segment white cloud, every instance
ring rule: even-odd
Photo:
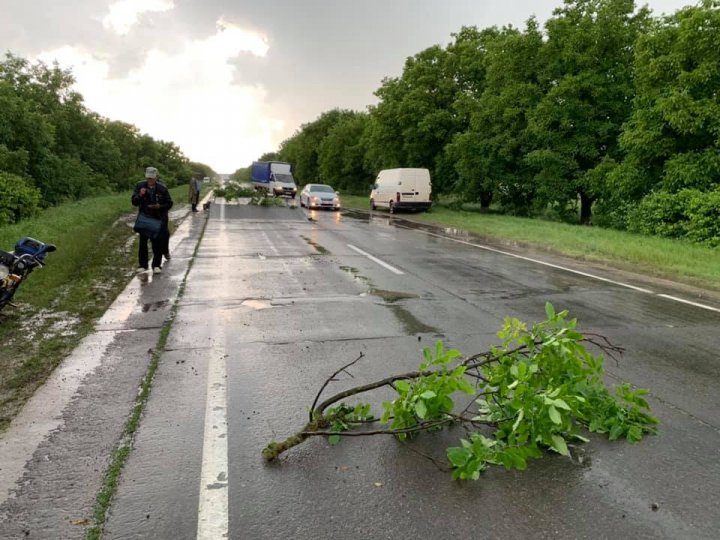
[[[261,59],[269,50],[265,37],[219,19],[217,33],[205,39],[185,42],[181,51],[149,50],[141,66],[131,71],[122,79],[111,79],[108,60],[78,48],[67,46],[40,54],[38,58],[46,62],[57,60],[62,67],[71,67],[77,80],[76,88],[84,97],[89,108],[107,117],[132,123],[156,138],[175,142],[191,160],[207,163],[219,172],[230,172],[249,163],[262,153],[277,146],[276,138],[283,132],[285,122],[271,117],[265,103],[267,95],[262,85],[233,85],[236,68],[227,62],[242,53],[249,53]]]
[[[103,26],[107,29],[113,29],[117,34],[122,35],[129,33],[130,29],[136,24],[141,14],[149,12],[163,12],[175,9],[174,0],[121,0],[109,6],[109,13],[102,20]]]

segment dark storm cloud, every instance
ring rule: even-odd
[[[217,32],[217,22],[222,19],[265,36],[269,46],[267,56],[260,57],[244,52],[228,60],[236,69],[232,84],[237,86],[256,85],[266,88],[265,106],[285,122],[287,137],[302,123],[313,120],[322,112],[336,107],[362,110],[376,101],[373,95],[383,78],[401,75],[405,59],[434,44],[447,45],[462,26],[490,27],[510,24],[521,27],[534,14],[542,23],[563,0],[370,0],[352,1],[330,0],[175,0],[174,10],[144,13],[127,35],[119,35],[103,26],[102,22],[114,0],[0,0],[0,51],[10,50],[24,57],[69,45],[91,52],[109,64],[111,77],[119,79],[144,63],[147,50],[158,49],[177,56],[190,41],[207,39]],[[688,3],[681,0],[653,0],[648,4],[658,12],[671,12]]]

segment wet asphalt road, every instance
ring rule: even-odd
[[[213,205],[130,457],[123,472],[105,529],[105,538],[192,538],[201,537],[219,538],[226,525],[230,538],[716,538],[720,519],[720,422],[718,336],[720,314],[615,284],[405,228],[386,214],[374,216],[313,212],[295,209]],[[618,363],[606,361],[609,382],[624,381],[652,389],[653,412],[661,419],[661,433],[634,446],[593,437],[574,460],[553,455],[532,463],[526,472],[491,469],[476,483],[457,483],[417,451],[443,459],[445,446],[456,445],[462,431],[423,436],[411,445],[401,445],[389,438],[346,439],[334,448],[317,437],[288,452],[277,464],[265,465],[259,453],[270,439],[283,439],[304,425],[308,407],[325,377],[362,353],[366,356],[329,393],[417,367],[422,347],[440,339],[468,354],[487,350],[506,315],[530,321],[543,319],[546,300],[578,317],[582,331],[601,333],[628,350]],[[84,524],[68,525],[75,518],[87,517],[111,448],[118,438],[144,364],[177,289],[201,226],[196,219],[163,277],[140,285],[125,319],[114,322],[118,335],[108,348],[117,358],[105,360],[84,379],[78,394],[63,412],[61,425],[36,450],[11,498],[0,501],[1,537],[81,538]],[[576,268],[661,293],[673,294],[671,285],[575,264]],[[378,405],[387,396],[380,393],[373,400]]]

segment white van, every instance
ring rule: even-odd
[[[383,170],[379,173],[370,195],[370,205],[373,210],[379,207],[388,208],[391,214],[398,209],[421,210],[428,210],[431,206],[431,182],[429,170],[421,168],[399,168]]]

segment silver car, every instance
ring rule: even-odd
[[[300,206],[310,208],[308,209],[323,208],[331,209],[336,211],[340,210],[341,206],[338,192],[334,191],[332,187],[324,184],[307,184],[300,193]]]

